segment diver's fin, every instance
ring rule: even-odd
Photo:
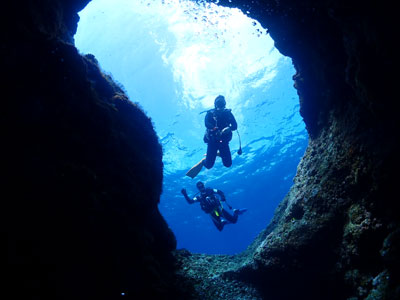
[[[200,161],[189,170],[186,174],[186,176],[191,177],[192,179],[197,176],[200,171],[202,170],[203,166],[203,161],[206,159],[204,158]]]

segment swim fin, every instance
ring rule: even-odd
[[[200,171],[202,170],[203,166],[203,161],[206,159],[204,158],[200,161],[189,170],[186,174],[186,176],[191,177],[192,179],[197,176]]]

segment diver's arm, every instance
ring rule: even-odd
[[[221,190],[215,189],[213,189],[213,192],[218,194],[219,196],[220,194],[221,200],[222,201],[226,201],[225,195],[224,194]]]
[[[232,131],[237,130],[237,123],[235,119],[235,118],[231,112],[230,113],[230,126],[229,126]]]
[[[216,125],[216,123],[213,117],[213,114],[211,112],[207,112],[206,116],[205,117],[205,127],[208,129],[214,129]]]
[[[221,199],[221,201],[225,202],[225,204],[230,208],[228,209],[232,209],[232,208],[226,201],[226,199],[224,193],[220,190],[214,189],[213,191],[218,194],[220,195]]]
[[[194,204],[192,203],[197,202],[193,199],[189,198],[187,194],[186,189],[183,188],[181,191],[181,192],[185,198],[186,200],[189,204]]]

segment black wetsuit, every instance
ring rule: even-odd
[[[221,110],[213,109],[208,111],[205,118],[206,133],[204,137],[204,141],[208,144],[206,158],[203,164],[207,169],[213,168],[217,154],[218,149],[224,166],[229,167],[232,165],[232,159],[229,146],[229,142],[232,138],[232,131],[237,130],[237,123],[230,109],[223,109]],[[231,130],[225,134],[221,134],[221,131],[228,126]]]
[[[202,210],[208,214],[209,214],[213,222],[219,231],[221,231],[225,224],[221,219],[221,217],[225,219],[230,223],[236,223],[238,218],[238,214],[231,215],[229,212],[224,209],[220,201],[225,201],[225,197],[223,192],[217,189],[205,188],[204,192],[195,197],[191,199],[185,194],[185,198],[190,205],[196,202],[199,202]],[[216,195],[220,196],[221,200],[218,199]]]

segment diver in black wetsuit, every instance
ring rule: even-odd
[[[200,194],[191,199],[187,194],[186,189],[182,189],[181,191],[188,203],[192,204],[196,202],[199,202],[202,210],[208,214],[209,214],[213,222],[219,231],[222,231],[225,225],[231,223],[237,223],[238,215],[246,211],[246,209],[233,209],[233,216],[227,211],[223,208],[221,201],[224,201],[231,210],[233,208],[227,204],[224,193],[221,191],[216,189],[206,188],[203,183],[199,181],[196,185],[199,190]]]
[[[230,109],[225,109],[226,103],[224,96],[220,95],[214,101],[215,108],[208,111],[205,117],[206,132],[204,138],[204,142],[208,144],[206,157],[202,164],[208,169],[213,168],[218,151],[222,159],[223,165],[229,168],[232,164],[232,160],[229,143],[232,138],[232,131],[237,130],[237,123]]]
[[[218,154],[222,159],[223,165],[229,168],[232,164],[232,158],[229,146],[229,143],[232,138],[232,131],[237,130],[237,123],[230,109],[225,109],[226,102],[224,96],[220,95],[214,100],[215,109],[208,110],[205,119],[206,132],[204,136],[204,142],[208,144],[206,157],[202,159],[189,170],[186,175],[192,178],[196,177],[204,165],[208,169],[212,168]],[[237,153],[241,156],[242,152],[239,133],[238,134],[240,147]]]

